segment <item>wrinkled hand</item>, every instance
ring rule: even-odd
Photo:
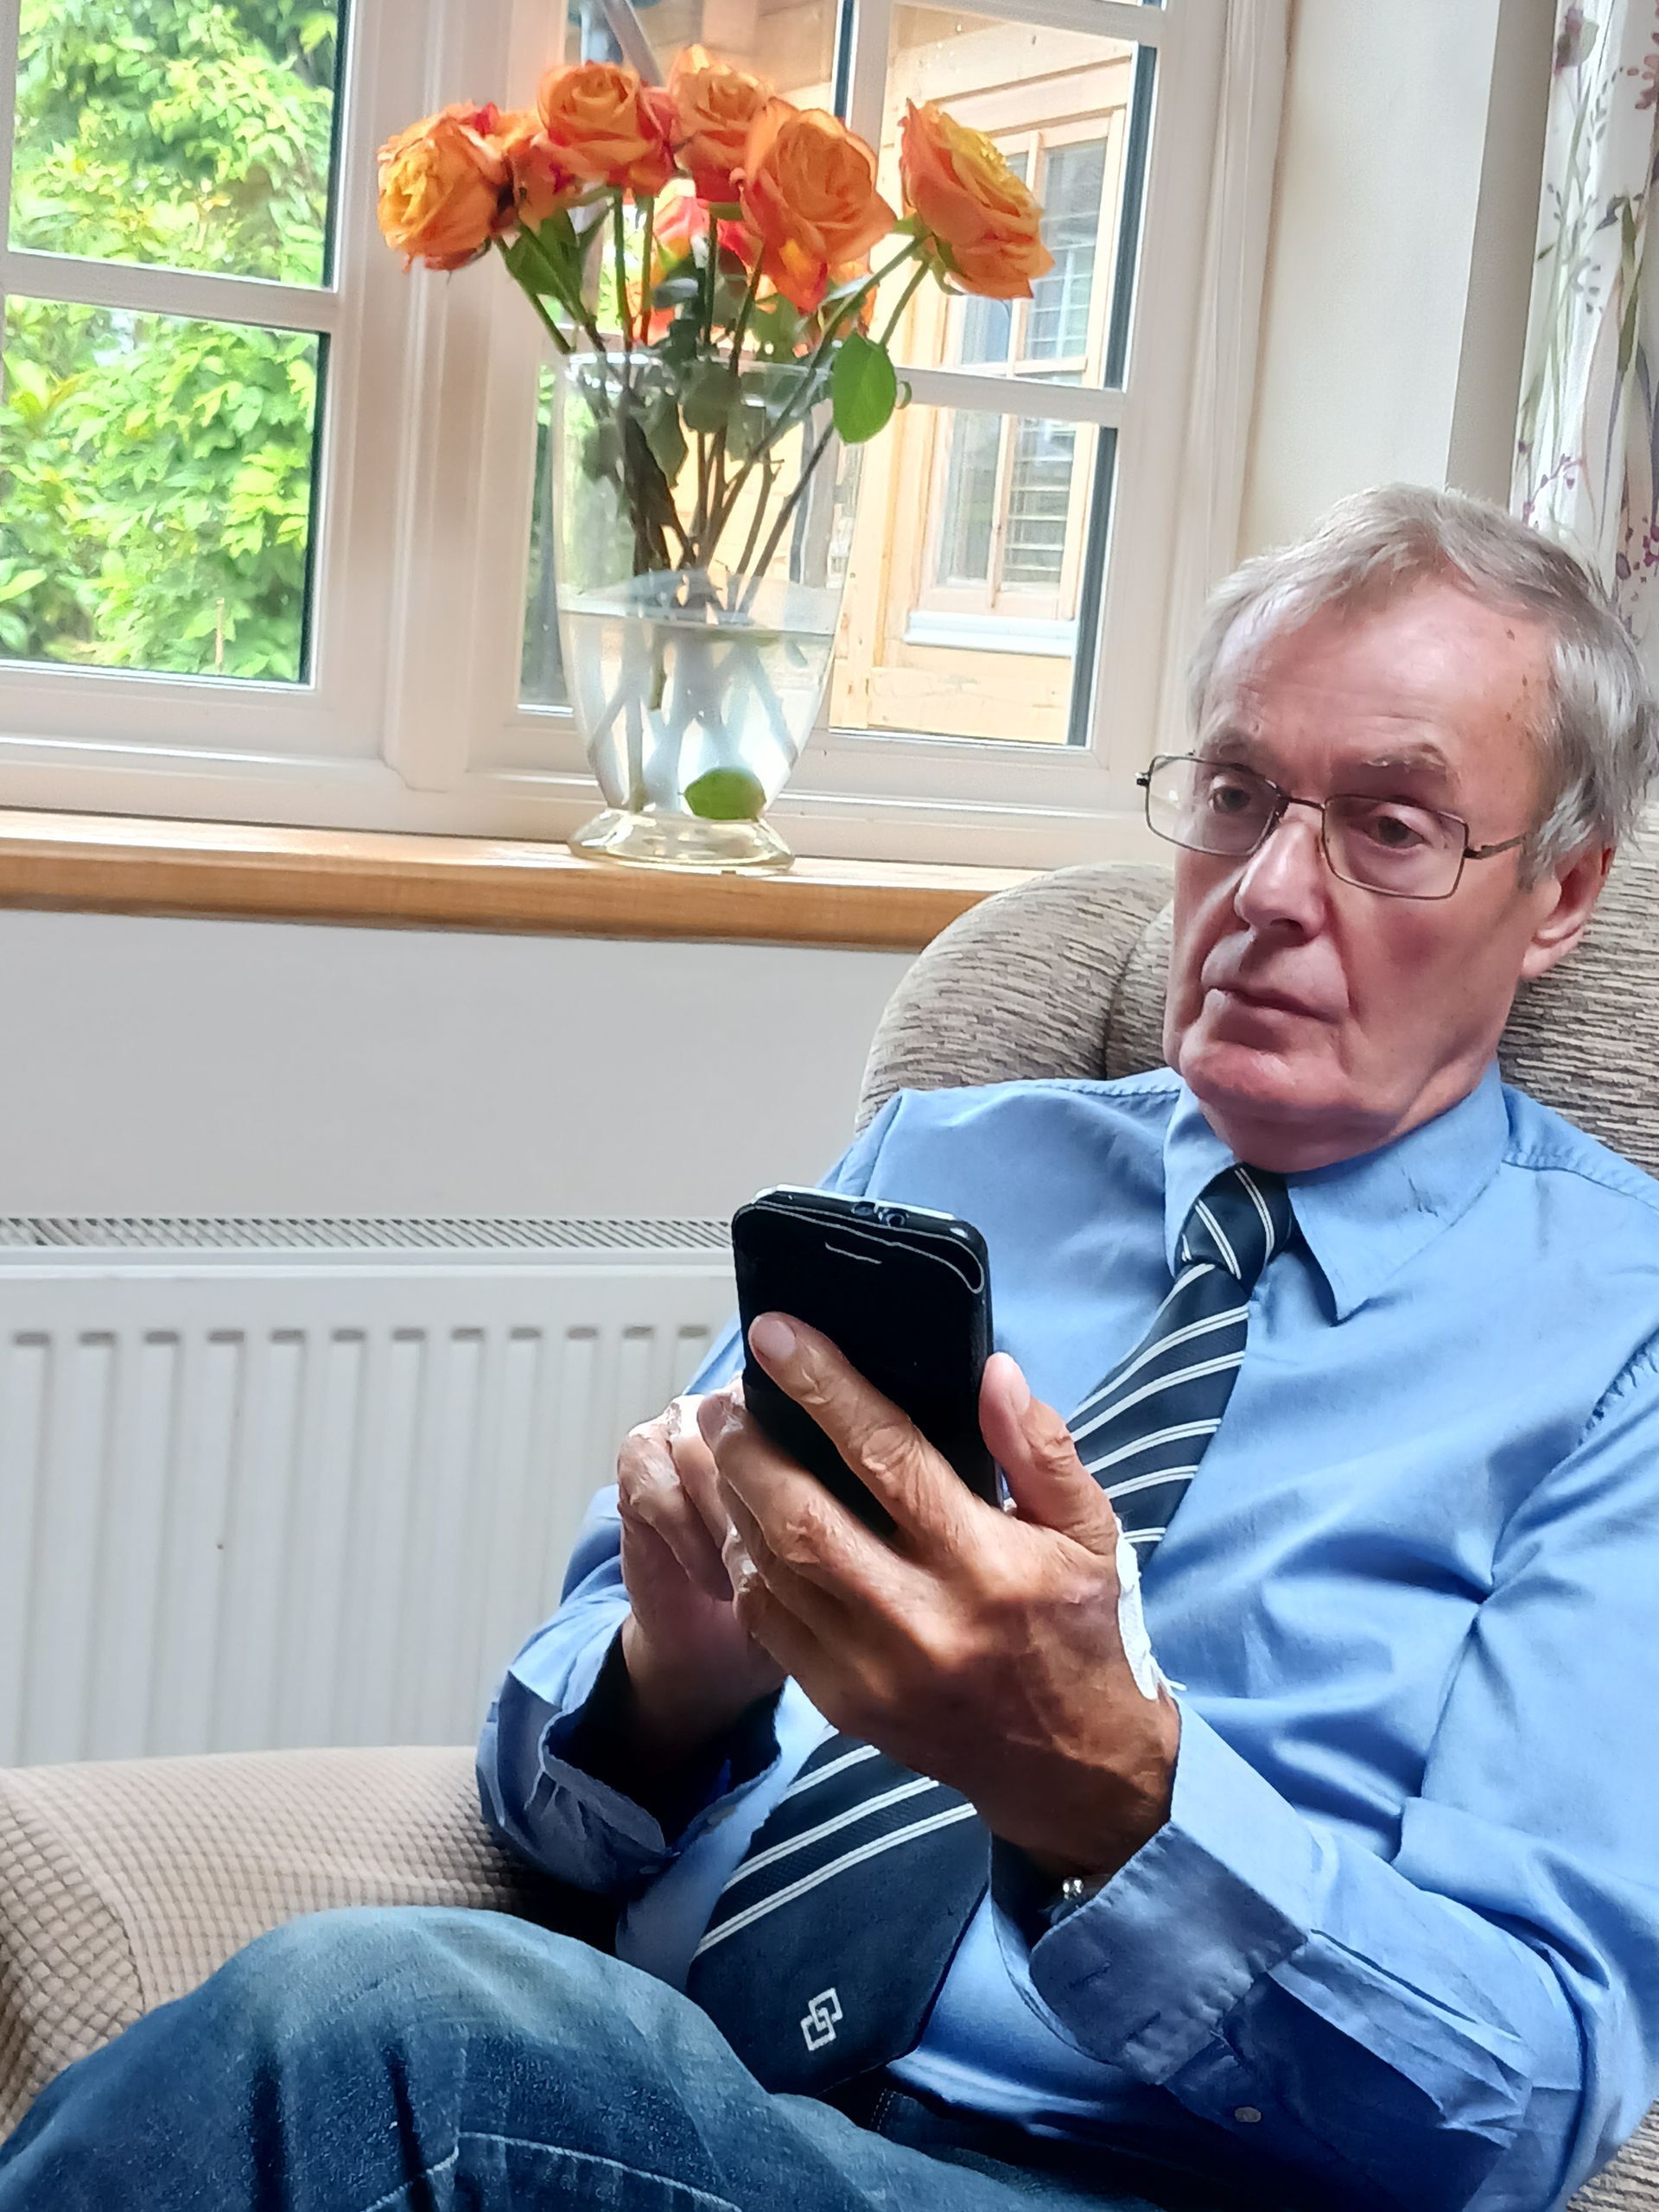
[[[728,1510],[718,1495],[715,1462],[696,1424],[697,1398],[683,1397],[630,1433],[620,1450],[617,1471],[621,1536],[621,1570],[632,1608],[623,1630],[623,1654],[645,1731],[672,1754],[689,1753],[780,1685],[784,1674],[736,1614],[721,1550],[731,1532]]]
[[[981,1402],[981,1429],[1007,1482],[1012,1510],[1002,1513],[975,1496],[906,1419],[813,1330],[768,1315],[750,1330],[750,1350],[770,1375],[814,1417],[896,1522],[892,1540],[876,1537],[766,1438],[734,1391],[714,1394],[698,1409],[730,1522],[723,1548],[736,1618],[836,1726],[963,1793],[996,1835],[1022,1849],[1052,1877],[1115,1873],[1167,1819],[1180,1723],[1167,1694],[1149,1700],[1137,1686],[1119,1637],[1116,1517],[1098,1484],[1083,1470],[1063,1420],[1033,1398],[1016,1364],[1002,1354],[988,1363]]]

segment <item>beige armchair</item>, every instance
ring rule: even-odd
[[[478,1815],[470,1748],[240,1755],[24,1770],[0,1773],[0,2136],[9,2130],[47,2079],[150,2009],[193,1987],[245,1942],[286,1918],[346,1904],[456,1904],[569,1921],[571,1897],[516,1866],[494,1847]],[[866,1073],[861,1119],[894,1090],[1032,1076],[1123,1074],[1159,1064],[1168,875],[1154,866],[1066,870],[992,899],[955,924],[914,963],[883,1017]],[[1525,994],[1504,1039],[1510,1077],[1649,1169],[1659,1171],[1659,1084],[1653,1030],[1659,934],[1653,923],[1659,866],[1634,855],[1621,861],[1587,945],[1573,962]],[[1652,2115],[1624,2155],[1575,2202],[1587,2212],[1659,2212],[1659,2120]]]

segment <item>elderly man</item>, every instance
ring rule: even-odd
[[[562,1608],[512,1663],[480,1751],[486,1809],[518,1850],[620,1904],[615,1960],[505,1919],[436,1913],[330,1916],[274,1936],[54,2086],[0,2158],[0,2207],[596,2207],[1001,2212],[1033,2206],[1545,2208],[1560,2202],[1637,2123],[1659,2079],[1659,1192],[1645,1176],[1498,1081],[1493,1056],[1516,986],[1572,951],[1653,769],[1654,724],[1630,643],[1569,558],[1497,512],[1452,496],[1398,489],[1346,503],[1307,543],[1252,562],[1221,591],[1195,667],[1192,751],[1148,770],[1148,820],[1179,849],[1164,1072],[898,1097],[845,1156],[832,1187],[964,1213],[988,1237],[1001,1335],[982,1405],[1010,1510],[985,1506],[824,1341],[783,1315],[756,1323],[753,1355],[824,1427],[897,1524],[878,1540],[768,1445],[742,1409],[728,1341],[680,1405],[634,1435],[578,1548]]]

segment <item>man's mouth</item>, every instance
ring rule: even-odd
[[[1319,1008],[1287,993],[1266,985],[1260,985],[1238,980],[1217,981],[1207,987],[1253,1010],[1280,1013],[1313,1020],[1325,1019]]]

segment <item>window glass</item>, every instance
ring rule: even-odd
[[[305,677],[315,466],[324,344],[317,335],[13,298],[6,304],[0,389],[0,658],[293,683]]]
[[[1089,346],[1091,296],[1098,252],[1106,149],[1103,137],[1058,145],[1048,152],[1042,167],[1043,241],[1054,258],[1054,268],[1035,282],[1027,316],[1024,354],[1030,360],[1057,360],[1085,355]]]
[[[146,264],[316,285],[326,279],[328,260],[341,0],[22,0],[10,231],[11,245],[110,262]]]
[[[917,404],[902,410],[887,433],[866,447],[839,649],[831,688],[831,716],[837,728],[1062,745],[1071,738],[1073,679],[1095,504],[1109,496],[1112,435],[1089,425]]]
[[[995,518],[1004,418],[995,415],[963,411],[956,416],[948,428],[949,455],[938,566],[941,578],[949,582],[986,582],[989,578],[992,537]]]

